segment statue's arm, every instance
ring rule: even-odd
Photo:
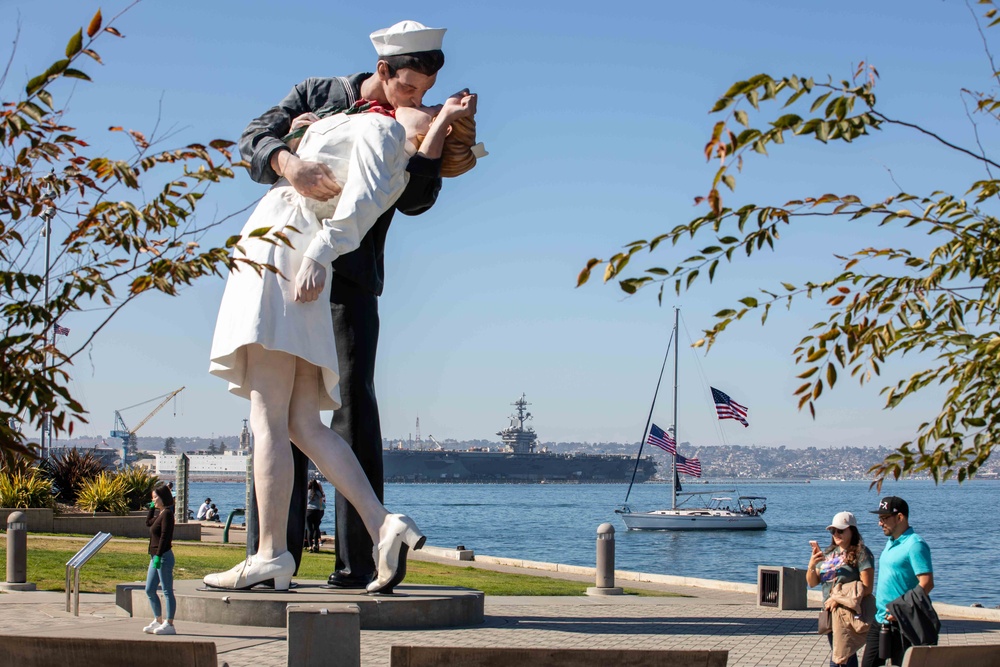
[[[333,216],[322,221],[323,227],[306,248],[305,256],[325,267],[338,257],[356,250],[364,237],[382,214],[395,204],[407,187],[406,169],[405,132],[400,124],[376,122],[357,116],[350,125],[354,140],[346,179]]]
[[[280,177],[272,165],[272,159],[280,152],[292,152],[282,139],[288,134],[293,120],[300,115],[316,111],[321,106],[324,95],[328,95],[331,80],[312,78],[297,84],[281,102],[250,122],[244,131],[239,141],[239,148],[243,159],[250,164],[250,176],[256,182],[264,184],[274,184]]]
[[[410,178],[408,184],[396,203],[396,209],[407,215],[418,215],[430,209],[435,203],[442,185],[440,158],[433,159],[417,154],[410,158],[407,168]]]

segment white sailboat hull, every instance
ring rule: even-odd
[[[629,530],[765,530],[767,526],[762,516],[706,509],[679,509],[675,510],[659,510],[648,512],[621,512],[622,519]]]

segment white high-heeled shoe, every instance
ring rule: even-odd
[[[272,559],[264,559],[256,555],[249,556],[246,560],[225,572],[209,574],[203,578],[205,585],[213,588],[242,590],[249,589],[258,584],[270,582],[275,590],[288,590],[293,575],[295,571],[295,561],[291,553],[287,551]]]
[[[366,587],[367,593],[391,593],[393,588],[404,579],[406,571],[406,560],[409,549],[420,550],[426,542],[426,538],[419,530],[411,518],[400,514],[390,514],[385,519],[379,533],[381,538],[377,547],[377,577]]]

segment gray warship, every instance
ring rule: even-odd
[[[527,410],[528,403],[523,395],[512,404],[517,411],[510,416],[510,425],[497,433],[502,439],[502,450],[447,450],[442,448],[422,450],[404,449],[383,449],[384,478],[386,482],[483,483],[627,483],[636,469],[636,482],[646,481],[655,475],[656,463],[650,456],[640,459],[637,470],[635,457],[620,455],[578,454],[561,454],[537,450],[537,433],[525,423],[533,417]]]

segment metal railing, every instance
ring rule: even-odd
[[[69,560],[66,565],[66,612],[72,611],[75,616],[79,616],[80,570],[112,537],[111,533],[101,532],[96,535]]]
[[[229,542],[229,531],[235,517],[241,516],[245,516],[245,510],[242,508],[235,508],[229,514],[223,532],[222,542],[225,544]]]

